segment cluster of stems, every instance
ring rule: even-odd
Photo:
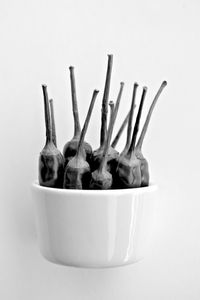
[[[168,82],[163,81],[151,104],[138,140],[137,138],[143,107],[147,92],[147,87],[143,87],[135,121],[133,127],[134,114],[136,103],[136,96],[138,88],[138,83],[134,83],[130,108],[119,129],[113,141],[111,142],[113,131],[121,100],[125,83],[121,82],[116,102],[110,101],[109,98],[113,60],[113,55],[108,55],[108,60],[105,84],[102,102],[101,116],[100,143],[98,150],[92,151],[91,145],[85,141],[85,137],[91,117],[95,102],[99,91],[94,90],[85,121],[82,130],[80,125],[78,108],[74,67],[69,66],[73,117],[74,125],[74,133],[72,139],[65,144],[63,150],[63,156],[57,147],[57,142],[53,100],[48,98],[47,85],[42,85],[44,105],[46,136],[46,143],[39,156],[39,184],[46,187],[70,189],[117,189],[145,187],[149,185],[149,166],[147,161],[142,152],[142,148],[144,140],[154,108],[160,95]],[[126,139],[124,147],[122,151],[117,151],[116,147],[126,127],[127,127]],[[110,117],[108,123],[108,114],[110,106]]]

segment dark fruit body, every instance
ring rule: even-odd
[[[119,160],[117,168],[117,173],[116,171],[117,179],[116,177],[117,183],[117,188],[136,188],[141,186],[141,179],[140,162],[135,155],[133,153],[131,159],[128,158],[123,156],[124,157],[119,158]]]
[[[149,176],[150,178],[149,171],[148,163],[147,161],[144,157],[142,153],[139,149],[136,148],[135,154],[140,163],[141,179],[141,187],[144,187],[149,185]]]
[[[63,154],[65,161],[65,165],[76,155],[78,147],[79,139],[80,138],[73,138],[72,140],[66,143],[63,150]],[[89,164],[91,163],[92,153],[92,147],[87,142],[83,142],[83,154]]]
[[[63,188],[68,189],[88,189],[91,176],[90,166],[88,162],[86,160],[86,152],[83,146],[84,146],[84,139],[88,126],[91,116],[94,105],[98,92],[97,90],[94,90],[91,102],[90,103],[89,109],[85,120],[83,128],[81,132],[80,137],[78,140],[77,150],[75,156],[66,164],[65,168],[64,177]]]
[[[103,174],[97,170],[96,171],[92,173],[90,184],[90,188],[93,189],[101,190],[110,189],[110,188],[112,185],[112,176],[108,171],[104,171],[104,173]]]
[[[107,156],[107,168],[108,172],[113,173],[111,174],[115,173],[116,168],[118,161],[119,156],[119,152],[114,149],[113,147],[109,147],[108,153]],[[93,152],[91,167],[92,170],[97,170],[99,167],[102,159],[103,153],[103,149],[98,149]]]
[[[88,189],[89,184],[91,176],[90,167],[88,163],[83,159],[80,158],[80,156],[77,160],[77,156],[75,156],[69,161],[65,169],[64,180],[64,188],[71,189]]]
[[[40,154],[39,161],[39,184],[42,186],[57,188],[62,188],[63,186],[64,163],[63,157],[59,150],[54,146],[53,142],[51,142],[46,145],[43,149]]]

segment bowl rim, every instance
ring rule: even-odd
[[[130,193],[135,195],[140,194],[152,192],[157,190],[158,189],[158,185],[152,182],[150,182],[149,186],[136,188],[119,189],[99,190],[86,190],[70,189],[52,188],[39,185],[38,181],[34,181],[32,184],[32,188],[38,190],[45,192],[49,192],[53,194],[72,195],[108,195],[106,196],[113,195],[123,195],[130,194]]]

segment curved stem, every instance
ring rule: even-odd
[[[74,123],[74,137],[80,136],[81,129],[79,119],[78,106],[77,102],[76,87],[75,81],[74,68],[75,67],[71,66],[69,67],[70,73],[71,90],[72,102],[73,111]]]
[[[46,133],[46,143],[50,142],[51,140],[52,142],[52,131],[50,115],[49,100],[48,98],[47,87],[46,85],[42,85],[43,94],[44,100],[44,107],[45,117]]]
[[[99,91],[95,90],[94,90],[92,98],[90,104],[89,108],[84,124],[83,128],[81,132],[80,138],[78,146],[77,153],[77,154],[75,155],[80,156],[82,152],[83,144],[85,136],[88,126],[91,116],[94,105],[97,95]]]
[[[154,98],[147,115],[146,120],[142,129],[142,131],[138,140],[136,147],[140,149],[141,150],[144,138],[150,121],[151,116],[157,101],[162,91],[167,84],[167,82],[165,81],[163,81],[157,93]]]
[[[132,137],[131,143],[127,154],[130,156],[131,156],[135,147],[135,145],[137,134],[139,129],[139,125],[141,117],[143,105],[147,90],[146,86],[145,88],[144,86],[141,99],[137,115],[135,124]]]
[[[56,132],[55,124],[54,111],[53,99],[51,99],[49,100],[50,106],[51,119],[52,133],[52,139],[55,146],[57,147],[57,143]]]
[[[108,55],[108,61],[106,77],[105,85],[104,90],[103,98],[102,103],[101,122],[101,126],[100,141],[100,147],[103,147],[104,144],[106,139],[107,131],[107,120],[108,106],[108,102],[110,87],[111,76],[113,60],[113,55]]]
[[[114,139],[113,140],[112,144],[111,142],[111,147],[114,148],[115,148],[125,128],[128,122],[129,118],[130,111],[126,116],[126,117],[120,127]]]

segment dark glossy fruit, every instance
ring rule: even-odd
[[[46,132],[46,143],[40,154],[39,159],[39,184],[42,186],[58,188],[62,188],[63,183],[64,165],[64,161],[63,157],[61,153],[56,147],[53,141],[52,136],[52,122],[50,116],[49,99],[48,101],[47,86],[45,85],[42,86],[43,91],[44,101],[45,116]]]
[[[108,172],[108,155],[110,147],[110,143],[112,135],[113,129],[118,111],[122,93],[124,85],[124,83],[120,83],[120,89],[116,103],[115,107],[114,108],[114,103],[112,102],[109,103],[111,108],[111,114],[109,126],[107,136],[104,147],[99,167],[94,171],[93,170],[90,184],[90,188],[93,189],[109,189],[112,187],[113,183],[113,178],[112,173],[114,166],[116,169],[116,165],[111,165],[111,163],[112,159],[114,164],[114,160],[113,156],[111,161],[110,159],[110,169]]]
[[[137,134],[139,129],[139,125],[142,111],[144,101],[146,94],[147,88],[145,87],[144,86],[141,100],[133,132],[131,143],[127,153],[122,153],[119,158],[118,167],[117,165],[116,173],[118,188],[136,188],[141,186],[141,179],[140,162],[136,156],[135,153],[135,145]]]
[[[137,158],[140,162],[141,180],[141,185],[142,187],[150,185],[149,184],[149,179],[150,177],[149,172],[149,168],[147,160],[144,157],[142,153],[142,147],[145,135],[153,112],[154,108],[161,93],[167,84],[167,82],[165,81],[163,81],[158,91],[153,100],[148,112],[142,131],[137,143],[135,150],[135,154]]]
[[[73,115],[74,123],[74,134],[73,138],[64,145],[63,152],[64,157],[65,161],[65,165],[67,165],[67,164],[72,157],[74,157],[77,152],[79,142],[81,133],[81,129],[79,119],[78,106],[77,102],[76,89],[75,79],[74,72],[74,67],[71,66],[69,67],[70,73],[71,90],[72,100]],[[88,143],[84,141],[83,146],[83,154],[88,162],[90,163],[91,161],[92,152],[92,148],[89,143]]]
[[[54,143],[50,143],[44,147],[40,154],[39,159],[39,182],[41,186],[51,187],[58,188],[62,188],[63,186],[64,161],[61,152],[55,147]]]
[[[96,89],[93,93],[92,99],[89,108],[83,128],[80,137],[76,154],[75,155],[67,164],[65,168],[64,176],[64,180],[63,187],[66,189],[87,189],[89,185],[91,175],[90,166],[88,162],[86,161],[83,146],[84,139],[92,112],[94,105],[98,92]]]

